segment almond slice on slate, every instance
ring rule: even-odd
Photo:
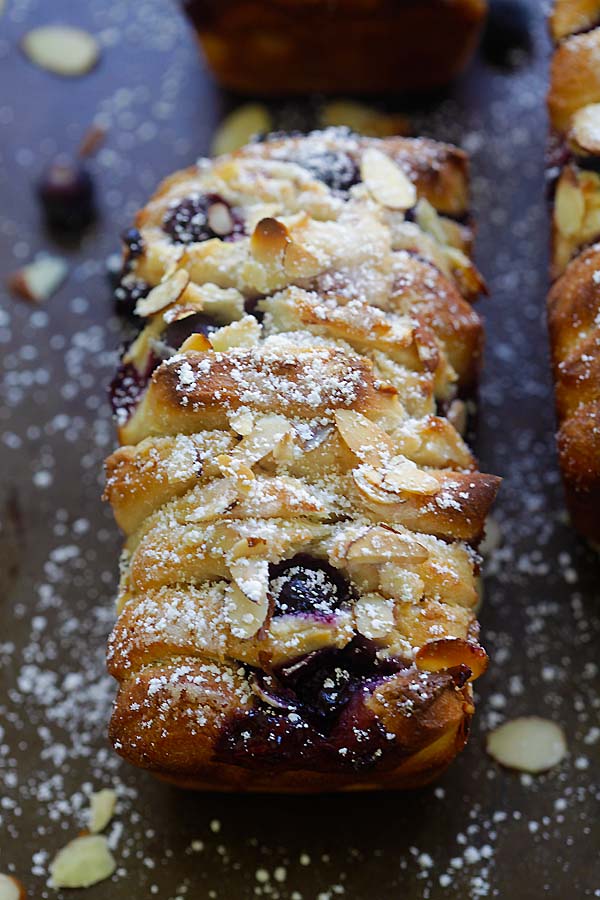
[[[16,272],[9,278],[8,285],[12,292],[26,300],[37,303],[42,302],[50,298],[58,289],[67,276],[68,270],[67,264],[63,258],[47,255],[42,255]]]
[[[22,43],[23,51],[32,62],[44,69],[63,76],[74,77],[86,74],[97,64],[100,56],[100,47],[94,36],[88,32],[75,27],[58,25],[46,25],[31,30],[24,37]]]
[[[92,834],[96,834],[104,830],[113,816],[115,809],[117,800],[115,791],[110,789],[103,789],[91,795],[90,801],[89,820],[89,828]]]
[[[504,723],[487,736],[487,752],[498,762],[504,766],[521,771],[536,774],[546,771],[560,763],[567,754],[567,746],[565,736],[561,727],[552,721],[535,716],[517,718]]]
[[[22,885],[13,877],[4,874],[0,874],[0,900],[25,900],[26,894]]]
[[[66,845],[56,856],[50,866],[50,872],[53,888],[83,888],[91,886],[110,877],[115,870],[116,864],[108,846],[107,838],[100,835],[87,835],[76,838]]]

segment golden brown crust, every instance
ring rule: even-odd
[[[483,673],[487,658],[477,639],[477,545],[500,479],[477,472],[475,461],[453,424],[461,418],[458,391],[473,387],[481,350],[481,323],[469,302],[483,284],[470,259],[470,229],[438,213],[464,214],[467,202],[466,159],[455,149],[423,141],[366,141],[336,130],[297,139],[271,141],[187,171],[167,180],[137,219],[141,232],[127,277],[147,280],[148,290],[136,309],[147,325],[123,356],[119,419],[122,447],[107,460],[106,496],[127,536],[121,570],[117,622],[109,641],[108,666],[120,685],[110,735],[122,756],[176,783],[222,790],[343,790],[423,784],[444,768],[464,744],[473,707],[469,680]],[[312,171],[321,159],[333,160],[334,170],[318,178]],[[352,176],[344,186],[335,181],[339,173]],[[454,419],[435,413],[453,409]]]
[[[400,4],[379,0],[368,4],[339,0],[327,4],[296,1],[284,3],[232,0],[211,5],[193,0],[187,0],[187,9],[208,62],[219,82],[230,89],[249,94],[304,94],[308,92],[365,93],[432,88],[445,84],[464,68],[474,50],[487,7],[485,0],[423,0]]]
[[[564,134],[568,131],[574,113],[585,106],[600,102],[600,69],[597,64],[598,56],[600,52],[600,28],[589,32],[568,37],[558,46],[552,58],[548,102],[551,123],[554,129]]]
[[[553,287],[548,300],[548,312],[553,361],[559,429],[558,436],[559,455],[570,509],[574,523],[584,534],[596,541],[600,538],[600,508],[598,501],[600,486],[600,351],[598,345],[600,326],[598,320],[600,313],[600,246],[595,245],[584,252],[569,265],[566,271]]]
[[[571,35],[588,30],[594,26],[600,24],[600,0],[554,0],[554,5],[550,17],[550,24],[551,36],[556,43]]]
[[[552,356],[558,426],[557,443],[568,508],[574,525],[583,535],[596,542],[600,539],[600,350],[599,346],[600,284],[600,245],[593,243],[599,239],[600,181],[596,162],[600,151],[600,82],[597,63],[600,53],[600,7],[598,0],[577,0],[569,3],[556,0],[551,21],[552,36],[559,44],[553,56],[548,104],[558,147],[560,162],[553,203],[551,276],[555,282],[548,298],[548,319]]]

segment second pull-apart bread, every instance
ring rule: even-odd
[[[600,2],[594,0],[560,1],[555,3],[551,24],[552,33],[557,45],[552,62],[548,101],[552,131],[550,159],[552,187],[552,276],[554,283],[548,300],[548,310],[557,406],[559,455],[568,506],[574,524],[591,542],[600,543],[600,243],[600,64]]]
[[[479,543],[499,479],[480,473],[459,431],[477,375],[482,343],[481,322],[470,304],[483,284],[471,261],[466,158],[452,147],[421,140],[371,140],[333,131],[296,138],[270,140],[177,174],[163,183],[127,237],[126,272],[118,296],[135,307],[145,326],[124,356],[113,394],[122,445],[107,461],[107,496],[126,536],[116,624],[109,643],[109,669],[120,684],[110,730],[116,751],[132,762],[180,785],[205,789],[306,791],[415,786],[439,775],[465,743],[473,710],[472,682],[487,666],[476,619]]]

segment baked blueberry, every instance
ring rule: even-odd
[[[238,239],[244,235],[244,223],[238,212],[234,209],[219,195],[210,193],[194,195],[184,199],[170,209],[163,221],[163,229],[175,243],[186,244],[205,241],[214,238],[230,241]]]
[[[114,298],[117,311],[119,314],[127,316],[134,316],[136,305],[139,299],[145,298],[152,287],[147,282],[135,278],[132,274],[123,276],[114,290]]]
[[[533,45],[531,33],[531,15],[526,5],[520,0],[493,0],[482,40],[482,53],[485,59],[493,65],[503,68],[514,68],[527,59],[532,51]]]
[[[297,156],[293,161],[307,170],[317,179],[324,183],[333,190],[347,192],[352,186],[360,181],[360,175],[358,167],[353,158],[348,153],[324,150],[320,152],[306,153]]]
[[[38,184],[38,196],[42,205],[47,223],[50,227],[66,231],[79,231],[92,222],[96,215],[94,183],[89,172],[80,162],[71,159],[67,156],[61,155],[51,162],[42,175]]]
[[[344,603],[348,602],[353,597],[353,589],[344,576],[325,561],[305,555],[298,555],[293,558],[271,567],[270,578],[270,591],[273,601],[273,615],[306,613],[320,615],[330,615]]]
[[[143,393],[149,382],[153,371],[161,362],[160,358],[151,353],[145,371],[141,372],[131,363],[121,363],[109,387],[109,398],[112,410],[119,424],[123,424],[128,420],[140,401]]]

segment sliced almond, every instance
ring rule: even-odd
[[[26,900],[26,893],[24,887],[16,879],[11,876],[0,874],[0,900]]]
[[[242,537],[234,543],[230,549],[230,555],[232,559],[248,558],[258,556],[264,556],[267,549],[267,541],[261,537]]]
[[[267,108],[263,104],[253,103],[242,105],[228,115],[218,128],[212,143],[211,152],[213,156],[221,155],[233,152],[248,143],[253,136],[270,132],[272,128],[272,118]]]
[[[221,454],[215,458],[215,462],[223,474],[227,477],[233,479],[239,493],[244,494],[248,493],[255,478],[253,471],[244,461],[229,454]]]
[[[214,350],[219,352],[223,352],[235,347],[243,347],[248,348],[256,346],[259,342],[262,330],[262,328],[254,316],[249,315],[239,320],[221,328],[209,336],[209,340]]]
[[[559,764],[567,754],[567,745],[563,729],[552,721],[534,716],[517,718],[503,724],[488,735],[487,742],[487,752],[498,762],[504,766],[533,774],[541,773]]]
[[[250,240],[250,250],[255,259],[266,264],[271,264],[277,262],[283,262],[283,257],[287,247],[291,240],[289,232],[285,224],[274,218],[264,218],[257,223]]]
[[[359,458],[372,465],[377,465],[394,453],[394,443],[387,433],[376,424],[360,413],[353,410],[336,410],[335,415],[336,426],[343,440],[352,452],[356,454]]]
[[[316,256],[309,250],[293,240],[286,245],[283,262],[285,274],[292,279],[303,279],[312,278],[323,272],[324,266]]]
[[[189,336],[184,342],[179,349],[179,353],[184,353],[193,351],[196,352],[204,352],[212,349],[212,345],[207,337],[201,333],[196,333]]]
[[[216,202],[211,205],[207,212],[207,221],[209,226],[216,235],[223,236],[229,235],[233,231],[234,223],[228,206],[224,203],[220,202]]]
[[[135,312],[138,316],[147,317],[164,309],[177,301],[183,293],[189,283],[190,279],[189,273],[183,269],[178,269],[168,278],[157,285],[149,292],[147,296],[138,300],[135,308]]]
[[[446,245],[446,235],[440,218],[436,210],[426,198],[419,198],[418,202],[415,209],[415,219],[420,228],[431,236],[442,245]]]
[[[394,601],[374,593],[364,595],[356,603],[354,609],[357,630],[368,639],[381,639],[393,632],[395,624],[394,617]]]
[[[417,193],[415,185],[411,182],[398,165],[385,154],[374,148],[370,148],[365,151],[361,163],[361,177],[372,197],[379,203],[388,208],[405,211],[413,207],[417,200]]]
[[[267,560],[256,558],[242,558],[231,563],[230,568],[232,578],[247,597],[255,604],[265,603],[269,582],[269,564]]]
[[[233,479],[226,478],[217,480],[207,485],[202,486],[200,494],[201,502],[189,515],[188,520],[193,523],[212,520],[226,512],[236,501],[239,497],[239,492],[236,483]]]
[[[277,414],[271,414],[256,418],[252,432],[239,443],[233,452],[234,457],[242,461],[250,467],[262,459],[274,450],[285,436],[291,431],[291,425],[285,417]]]
[[[265,596],[264,602],[258,603],[252,601],[236,584],[232,584],[227,587],[225,598],[225,605],[227,617],[229,621],[232,635],[241,639],[248,639],[254,636],[264,624],[268,611],[268,600]]]
[[[440,486],[436,478],[421,469],[411,460],[401,455],[391,460],[386,466],[382,474],[382,481],[381,486],[386,490],[418,494],[431,495],[438,491]]]
[[[116,863],[109,849],[106,837],[99,835],[86,835],[75,839],[66,845],[56,856],[50,866],[51,883],[54,888],[86,888],[110,877],[116,869]]]
[[[30,60],[40,67],[59,75],[71,77],[83,75],[92,69],[98,62],[100,55],[100,47],[95,37],[88,32],[75,27],[58,25],[46,25],[33,29],[26,34],[22,42],[23,50]]]
[[[346,560],[368,564],[381,563],[400,560],[414,562],[421,562],[428,558],[429,554],[425,547],[409,536],[400,534],[385,526],[377,525],[368,529],[366,533],[351,543],[347,551]]]
[[[478,294],[487,292],[487,286],[481,274],[467,255],[461,250],[455,247],[445,246],[444,253],[452,276],[456,282],[462,294],[468,299],[475,298]]]
[[[110,789],[104,789],[93,794],[90,799],[89,826],[91,834],[96,834],[104,830],[113,816],[115,810],[117,799],[115,791]]]
[[[231,428],[238,434],[245,437],[252,433],[255,423],[254,414],[249,410],[236,410],[228,416]]]
[[[566,238],[576,237],[581,231],[585,214],[585,197],[578,183],[577,176],[573,168],[569,166],[564,169],[559,179],[556,191],[554,205],[554,220],[559,233]]]
[[[410,125],[406,117],[399,114],[386,114],[364,104],[346,100],[328,102],[321,111],[321,124],[325,127],[334,127],[345,126],[362,135],[374,137],[384,137],[409,134]]]
[[[470,681],[474,680],[484,673],[488,664],[488,656],[480,645],[458,638],[441,638],[443,639],[427,642],[418,652],[415,660],[418,667],[423,670],[434,672],[455,667],[462,664],[467,666],[471,671]]]
[[[9,280],[9,287],[12,292],[31,302],[42,302],[48,300],[59,288],[67,276],[68,268],[66,261],[58,257],[47,255],[42,255],[12,275]]]
[[[600,156],[600,104],[596,103],[587,106],[577,111],[573,116],[569,138],[576,150],[581,150],[590,155]]]

